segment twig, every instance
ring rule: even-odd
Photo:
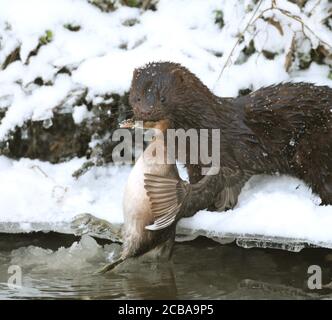
[[[64,197],[65,193],[67,193],[68,189],[68,187],[64,187],[60,185],[54,185],[52,189],[52,197],[54,198],[56,196],[55,191],[56,193],[56,189],[62,189],[64,191],[60,198],[56,200],[58,201],[56,202],[61,202]],[[46,179],[49,179],[53,181],[53,183],[56,183],[55,179],[47,175],[43,169],[42,169],[37,165],[33,165],[29,168],[33,169],[37,169]]]
[[[253,20],[261,5],[263,1],[264,0],[260,0],[253,14],[248,23],[245,27],[243,31],[239,34],[238,38],[233,47],[220,73],[219,74],[214,86],[215,89],[215,87],[219,80],[220,80],[221,76],[228,65],[234,52],[234,51],[239,44],[244,34],[251,25]]]
[[[152,0],[144,0],[141,6],[141,7],[144,11],[148,9],[151,4]]]
[[[255,18],[254,18],[259,9],[261,5],[263,0],[261,0],[258,4],[254,13],[250,19],[248,23],[244,29],[240,34],[229,55],[220,73],[219,74],[214,86],[214,89],[220,79],[224,71],[229,64],[232,56],[236,48],[239,44],[242,38],[249,27],[255,24],[257,20],[261,19],[264,15],[267,12],[275,10],[278,11],[285,16],[298,22],[301,24],[301,28],[304,36],[310,40],[310,37],[307,35],[305,30],[309,31],[322,45],[328,48],[332,51],[332,45],[323,40],[317,35],[316,35],[314,31],[302,21],[301,17],[293,14],[287,10],[278,8],[276,4],[276,0],[271,0],[271,7],[265,9]]]
[[[321,0],[318,0],[311,10],[308,14],[308,15],[310,18],[318,6],[321,2]]]
[[[88,161],[84,163],[83,164],[79,169],[78,169],[74,172],[72,174],[73,177],[77,179],[81,176],[87,172],[93,167],[96,165],[94,161]]]
[[[37,165],[33,165],[29,168],[33,169],[37,169],[41,174],[42,172],[42,175],[46,178],[50,178],[48,179],[54,180],[48,176],[45,172],[46,171],[44,171]]]
[[[282,14],[300,23],[301,25],[302,31],[305,36],[309,39],[311,38],[306,35],[305,29],[307,29],[311,34],[315,36],[320,43],[326,46],[331,50],[332,50],[332,45],[331,45],[323,40],[317,35],[315,33],[312,29],[305,24],[299,16],[293,14],[287,10],[276,7],[272,1],[272,6],[262,11],[252,23],[253,24],[259,19],[263,17],[266,12],[274,10],[278,11]]]
[[[277,8],[273,8],[288,17],[300,23],[301,25],[303,34],[309,39],[310,39],[306,34],[304,30],[305,29],[307,29],[312,35],[316,37],[316,38],[319,42],[327,47],[331,50],[332,50],[332,43],[331,45],[323,40],[317,35],[316,35],[314,31],[302,21],[301,17],[294,15],[290,12],[286,10],[282,9],[275,7]]]

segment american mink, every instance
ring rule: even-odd
[[[166,194],[173,193],[181,207],[173,211],[173,219],[169,219],[169,225],[184,216],[191,216],[201,209],[210,208],[221,211],[235,206],[242,186],[254,174],[285,174],[297,177],[305,181],[321,198],[323,205],[332,204],[332,89],[326,86],[317,86],[306,83],[285,83],[262,88],[245,96],[234,98],[222,98],[215,95],[191,72],[179,64],[169,62],[149,63],[134,72],[130,94],[130,102],[133,108],[135,119],[146,121],[168,120],[170,129],[220,129],[220,169],[218,174],[201,176],[201,164],[186,163],[191,184],[187,184],[180,179],[176,179],[176,188],[168,180],[153,174],[147,174],[145,186],[150,193],[150,200],[154,201]],[[155,217],[155,229],[162,229],[166,226],[160,222],[164,217]]]
[[[116,261],[105,266],[100,272],[103,273],[112,269],[127,259],[138,257],[147,253],[154,258],[164,259],[170,258],[175,236],[175,224],[161,230],[154,231],[153,224],[155,217],[164,207],[168,208],[171,204],[170,200],[157,199],[155,204],[156,208],[152,210],[148,195],[144,187],[144,174],[152,174],[161,176],[166,179],[179,179],[178,171],[175,164],[163,164],[167,154],[163,139],[159,139],[158,135],[163,134],[169,123],[163,120],[145,125],[145,128],[149,128],[155,131],[154,135],[154,139],[139,158],[131,171],[125,188],[123,202],[124,225],[123,232],[123,245],[121,257]],[[162,158],[156,156],[158,147]],[[127,127],[131,127],[128,123]],[[173,204],[176,199],[174,198]]]

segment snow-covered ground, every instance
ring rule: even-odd
[[[112,166],[94,168],[77,180],[71,176],[72,172],[81,166],[85,159],[74,159],[65,163],[53,165],[46,162],[24,159],[17,161],[10,160],[4,157],[0,157],[0,201],[1,205],[0,226],[0,231],[11,231],[3,227],[10,226],[14,232],[23,231],[27,232],[40,229],[53,230],[69,230],[71,220],[79,214],[88,213],[115,224],[123,223],[122,210],[122,196],[125,183],[131,168],[127,166],[120,167]],[[234,209],[223,213],[202,211],[191,218],[183,219],[179,224],[180,230],[186,230],[187,235],[198,233],[212,237],[222,237],[226,235],[246,235],[295,239],[314,244],[322,243],[326,246],[332,246],[332,206],[318,206],[320,199],[311,193],[310,189],[303,183],[296,179],[288,177],[274,177],[258,176],[253,178],[246,184],[240,196],[238,206]]]
[[[123,189],[130,170],[130,166],[122,167],[118,166],[98,167],[91,170],[77,180],[71,176],[74,170],[78,169],[85,159],[76,159],[60,164],[53,165],[49,163],[36,160],[22,159],[17,162],[4,157],[0,157],[0,199],[1,207],[0,222],[23,222],[22,227],[29,231],[29,223],[49,223],[69,222],[76,214],[89,213],[115,223],[122,223],[122,217],[121,202]]]
[[[160,0],[155,11],[141,12],[138,8],[121,7],[112,13],[104,13],[84,0],[0,0],[0,66],[14,49],[20,46],[20,60],[13,62],[4,70],[0,70],[0,109],[8,109],[0,125],[0,141],[16,126],[21,126],[27,119],[40,120],[51,118],[54,110],[71,91],[87,88],[91,100],[108,92],[122,94],[129,89],[133,69],[150,61],[168,60],[181,63],[199,76],[216,94],[224,96],[236,96],[239,90],[249,88],[254,89],[283,81],[305,81],[332,86],[329,67],[312,62],[308,69],[299,70],[297,59],[287,72],[284,66],[294,38],[304,54],[317,47],[320,41],[332,45],[332,32],[320,22],[326,17],[331,4],[328,0],[323,0],[316,6],[317,1],[309,0],[302,11],[296,5],[285,0],[276,0],[278,7],[288,10],[295,15],[300,16],[313,33],[306,28],[307,40],[303,37],[301,24],[275,10],[265,15],[280,23],[269,23],[261,18],[255,23],[256,29],[250,28],[244,33],[244,41],[235,48],[229,66],[220,74],[239,35],[245,28],[254,13],[252,0],[235,1],[223,0]],[[123,188],[131,167],[113,167],[94,168],[76,181],[70,174],[81,166],[85,159],[74,159],[62,164],[53,164],[27,159],[14,161],[2,156],[0,160],[0,231],[9,224],[15,224],[20,230],[31,231],[37,223],[55,226],[68,223],[76,214],[89,213],[114,223],[122,223],[121,199]],[[246,234],[282,237],[306,240],[312,243],[332,243],[332,206],[319,207],[319,201],[301,181],[288,177],[256,177],[247,184],[240,197],[239,204],[234,210],[224,213],[198,212],[195,217],[181,221],[179,226],[191,230],[203,230],[212,237],[225,234]],[[254,36],[256,51],[246,59],[241,52]],[[214,22],[217,10],[222,10],[224,25],[222,29]],[[271,0],[263,0],[256,16],[271,5]],[[47,44],[40,47],[37,55],[32,55],[42,36]],[[52,85],[38,86],[32,82],[39,77]],[[262,50],[276,53],[275,59],[267,59]],[[71,70],[72,75],[56,73],[65,66]],[[76,32],[68,30],[68,25],[81,28]],[[74,104],[65,107],[74,108]]]

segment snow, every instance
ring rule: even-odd
[[[240,34],[245,28],[252,15],[247,9],[254,6],[250,0],[239,1],[213,0],[204,1],[194,0],[161,0],[158,4],[158,10],[142,12],[137,8],[121,7],[112,13],[105,13],[83,0],[32,0],[28,2],[23,0],[1,0],[0,5],[0,63],[4,62],[5,57],[19,45],[21,61],[16,61],[0,72],[0,97],[10,94],[14,98],[10,110],[0,125],[0,139],[4,138],[16,125],[20,125],[29,118],[42,119],[52,116],[52,108],[74,89],[78,87],[88,88],[90,97],[96,96],[110,92],[122,94],[129,89],[133,69],[151,61],[168,60],[181,63],[198,75],[203,81],[219,95],[228,96],[236,96],[239,89],[248,88],[256,89],[262,86],[289,80],[293,80],[294,76],[305,80],[332,85],[332,81],[327,78],[329,71],[327,65],[318,78],[314,76],[315,62],[310,69],[299,72],[295,75],[284,70],[285,57],[289,50],[293,35],[300,37],[301,24],[284,16],[276,10],[267,14],[274,15],[281,21],[283,35],[272,25],[261,19],[257,21],[255,36],[255,45],[257,50],[246,63],[235,64],[240,52],[253,36],[250,28],[245,34],[243,43],[236,47],[231,59],[233,64],[225,69],[221,78],[219,74]],[[313,13],[310,17],[301,12],[295,4],[279,0],[278,6],[300,16],[323,42],[331,42],[331,32],[319,22],[325,17],[329,5],[327,0],[312,10],[314,1],[309,1],[303,11]],[[36,49],[39,41],[49,30],[52,39],[45,45],[40,47],[38,54],[28,58],[31,52]],[[54,84],[49,88],[31,88],[31,83],[40,76],[45,82],[49,81]],[[225,26],[221,30],[214,22],[215,10],[223,10]],[[260,53],[263,49],[280,54],[273,60],[268,60]],[[65,66],[73,72],[70,78],[57,74],[58,70]],[[270,7],[270,1],[263,1],[258,13]],[[79,26],[80,30],[76,32],[67,29],[66,25]],[[312,43],[317,46],[317,38],[307,31]],[[44,101],[50,94],[50,101]],[[305,46],[305,41],[300,45]],[[216,53],[222,54],[221,58]]]
[[[100,218],[106,219],[116,223],[122,222],[121,200],[126,178],[130,171],[130,167],[111,166],[94,168],[77,180],[70,175],[82,165],[85,159],[76,159],[60,164],[53,165],[49,163],[36,160],[23,159],[16,161],[0,156],[0,201],[1,207],[0,222],[24,223],[27,230],[27,223],[52,223],[69,222],[76,214],[91,213]]]
[[[36,160],[22,159],[18,161],[11,160],[5,157],[0,157],[0,198],[1,208],[0,223],[18,223],[18,231],[33,231],[36,224],[51,226],[49,230],[57,230],[57,225],[68,225],[78,214],[89,213],[98,218],[104,219],[113,224],[119,224],[123,223],[122,208],[122,201],[124,185],[131,170],[131,166],[112,166],[94,168],[77,180],[70,175],[83,164],[84,159],[76,159],[60,164],[52,164]],[[187,229],[188,234],[198,231],[210,237],[222,237],[226,235],[254,235],[298,239],[315,244],[323,243],[332,246],[332,206],[319,206],[320,200],[304,183],[297,179],[285,176],[277,177],[257,176],[250,179],[241,192],[238,205],[234,209],[223,213],[202,211],[191,218],[182,219],[179,223],[180,230]],[[181,176],[185,179],[185,172],[181,171]]]
[[[332,86],[332,81],[328,77],[330,70],[327,65],[319,65],[313,62],[307,70],[298,70],[296,63],[287,73],[284,67],[285,59],[294,36],[298,41],[298,45],[306,52],[319,44],[316,35],[322,40],[331,44],[331,32],[321,23],[331,5],[328,0],[322,0],[317,7],[315,0],[309,0],[302,11],[295,5],[285,0],[276,0],[277,6],[301,17],[315,34],[306,31],[311,40],[304,40],[300,23],[286,17],[276,10],[266,15],[280,20],[283,34],[276,27],[264,20],[257,20],[255,31],[251,27],[244,33],[244,41],[236,47],[231,57],[231,64],[220,74],[240,34],[245,28],[254,13],[247,9],[253,5],[251,0],[236,1],[220,0],[160,0],[156,11],[141,12],[138,8],[121,7],[114,12],[104,13],[86,1],[78,0],[0,0],[0,65],[15,48],[20,47],[20,60],[12,63],[4,70],[0,70],[0,109],[8,109],[0,125],[0,141],[10,134],[12,129],[28,120],[46,120],[52,117],[54,108],[60,106],[74,91],[87,89],[90,100],[99,101],[102,95],[108,93],[122,94],[129,89],[133,69],[151,61],[167,60],[181,63],[201,78],[203,82],[217,94],[223,96],[237,96],[239,89],[250,88],[254,90],[264,86],[285,81],[303,81]],[[35,229],[35,223],[47,223],[54,226],[63,223],[68,224],[78,214],[89,213],[113,223],[122,223],[122,191],[131,168],[111,166],[94,168],[76,181],[71,175],[86,159],[73,159],[63,164],[52,164],[36,160],[22,159],[16,162],[0,155],[0,224],[15,223],[19,225],[19,229],[27,232]],[[233,210],[223,213],[199,212],[192,218],[181,220],[179,227],[193,231],[202,230],[211,237],[228,234],[246,234],[285,237],[308,240],[313,243],[326,242],[332,243],[332,206],[318,206],[319,200],[302,182],[290,177],[256,177],[248,182],[240,197],[238,206]],[[75,123],[79,123],[89,116],[86,106],[76,106],[74,101],[70,107]],[[255,34],[256,52],[245,61],[241,61],[241,52]],[[47,31],[51,31],[51,40],[40,48],[37,55],[30,55]],[[221,30],[214,22],[215,10],[222,10],[225,25]],[[278,55],[272,60],[266,59],[261,50],[273,51]],[[40,86],[33,83],[38,76],[50,85]],[[71,70],[71,75],[57,73],[63,66]],[[81,27],[76,33],[67,29],[67,24]],[[257,14],[271,5],[270,1],[263,2]]]
[[[219,236],[223,234],[254,235],[307,240],[312,243],[317,243],[322,242],[331,243],[332,237],[332,233],[329,226],[332,221],[332,206],[319,206],[320,200],[318,196],[314,195],[304,183],[297,179],[285,176],[278,177],[256,176],[251,179],[244,188],[240,196],[238,205],[232,210],[223,213],[202,211],[196,214],[193,218],[187,219],[183,219],[180,223],[181,227],[195,230],[199,229],[207,231],[210,237]]]
[[[75,124],[79,124],[85,119],[89,116],[89,112],[86,106],[84,105],[82,106],[78,106],[74,107],[72,114]]]

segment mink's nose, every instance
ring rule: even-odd
[[[146,117],[151,115],[151,112],[149,111],[142,111],[141,114],[143,117]]]

